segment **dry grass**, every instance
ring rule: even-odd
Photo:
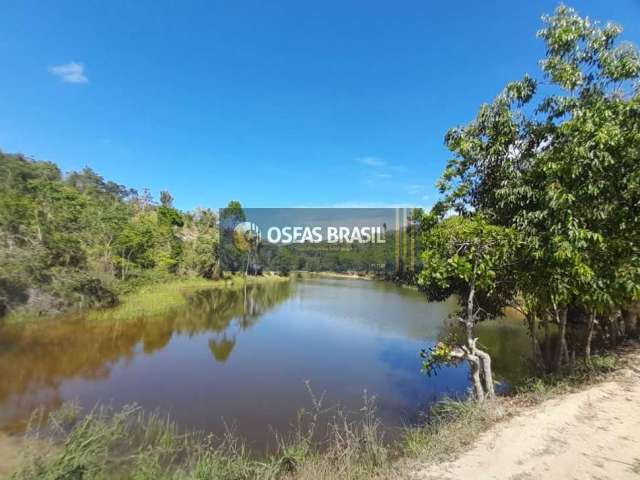
[[[167,479],[218,479],[222,480],[259,479],[368,479],[382,476],[389,468],[388,452],[383,443],[381,426],[375,415],[373,400],[365,397],[361,413],[356,420],[339,409],[335,409],[325,438],[315,442],[319,429],[319,416],[328,413],[322,406],[322,402],[314,397],[314,407],[310,412],[300,411],[297,430],[287,438],[279,437],[277,451],[268,457],[257,458],[249,454],[242,441],[231,430],[221,438],[195,433],[181,433],[173,422],[156,414],[146,414],[135,406],[128,406],[116,412],[108,408],[97,408],[85,415],[80,416],[78,407],[68,405],[48,415],[38,411],[32,418],[21,468],[11,476],[15,480],[108,479],[162,480]]]
[[[434,406],[428,420],[424,426],[407,428],[404,433],[402,451],[407,457],[420,459],[425,462],[434,462],[449,459],[472,446],[479,435],[493,425],[510,417],[514,410],[501,398],[480,403],[468,401],[444,400]]]
[[[593,369],[576,368],[562,375],[537,377],[511,396],[483,402],[445,400],[434,406],[422,426],[406,428],[403,438],[391,446],[384,441],[384,430],[375,413],[374,400],[364,395],[362,410],[355,416],[336,407],[325,409],[322,401],[309,389],[313,408],[299,411],[297,426],[288,436],[277,436],[277,449],[270,455],[258,458],[250,454],[241,439],[230,431],[221,438],[195,433],[181,433],[173,422],[156,414],[146,414],[133,405],[118,411],[100,407],[85,415],[80,415],[77,407],[70,405],[48,415],[36,411],[30,426],[20,470],[13,475],[14,480],[108,479],[161,480],[165,479],[276,480],[321,480],[338,479],[353,480],[398,478],[411,461],[429,463],[451,459],[472,446],[479,436],[493,425],[553,396],[577,390],[581,387],[612,376],[616,370],[627,366],[626,353],[620,355],[594,358]],[[331,420],[326,424],[327,413]]]

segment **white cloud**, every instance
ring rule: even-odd
[[[72,62],[55,66],[49,68],[49,72],[54,75],[59,77],[64,82],[77,84],[88,83],[89,80],[85,74],[83,63]]]
[[[357,159],[358,162],[364,165],[371,167],[383,167],[387,164],[386,163],[383,159],[369,156],[370,157],[362,157]]]

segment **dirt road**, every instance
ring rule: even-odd
[[[474,447],[454,461],[431,465],[419,465],[412,468],[407,477],[414,480],[508,479],[513,480],[546,479],[609,480],[640,479],[640,367],[630,367],[621,372],[615,380],[593,386],[580,392],[549,400],[518,415],[484,433]]]

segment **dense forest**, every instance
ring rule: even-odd
[[[118,294],[132,289],[141,284],[160,281],[170,276],[195,274],[211,279],[215,274],[218,235],[216,214],[210,210],[182,212],[174,208],[170,192],[162,192],[159,203],[155,203],[148,191],[141,193],[104,179],[89,168],[64,175],[54,163],[31,160],[23,156],[0,153],[0,315],[22,309],[43,313],[54,313],[73,307],[109,306],[116,302]]]
[[[447,340],[425,354],[427,371],[442,362],[467,361],[472,367],[476,396],[493,395],[489,355],[479,347],[473,326],[479,321],[500,315],[505,307],[515,308],[527,319],[534,342],[537,328],[555,324],[558,340],[554,357],[546,359],[546,369],[555,371],[572,362],[577,353],[589,363],[593,344],[614,347],[623,336],[638,336],[638,306],[640,291],[640,54],[635,46],[619,41],[622,28],[613,24],[602,25],[577,15],[571,8],[560,6],[538,34],[547,47],[540,80],[527,75],[521,80],[508,84],[493,102],[482,106],[476,118],[467,125],[449,130],[445,142],[453,154],[440,183],[442,199],[423,219],[423,268],[418,282],[433,300],[458,293],[463,307],[458,318],[465,331],[461,338]],[[568,342],[568,328],[579,326],[578,333]]]

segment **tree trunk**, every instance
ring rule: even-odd
[[[473,337],[473,333],[472,331],[474,323],[474,311],[473,311],[475,291],[475,282],[471,280],[469,287],[469,291],[467,300],[466,313],[466,317],[465,321],[467,329],[467,340],[470,341]],[[474,274],[475,272],[475,266],[474,268]]]
[[[124,249],[123,249],[121,257],[121,279],[124,280],[125,278],[125,262],[124,253]]]
[[[484,382],[485,391],[488,398],[495,398],[495,393],[494,384],[492,375],[491,364],[491,359],[490,355],[486,352],[480,349],[476,348],[475,351],[480,360],[481,375]]]
[[[640,323],[638,320],[638,314],[635,306],[630,306],[621,310],[624,323],[624,330],[625,336],[633,338],[639,336],[640,332]]]
[[[563,353],[566,348],[566,334],[567,312],[567,307],[556,308],[556,318],[558,322],[559,328],[559,335],[558,344],[556,348],[555,360],[554,365],[554,371],[559,371],[561,367],[562,363]]]
[[[591,346],[594,328],[596,315],[595,311],[592,311],[589,316],[588,320],[587,329],[587,334],[585,342],[585,363],[589,366],[591,366]]]
[[[471,367],[471,371],[475,394],[478,401],[483,401],[485,396],[481,380],[481,368],[482,370],[481,359],[477,356],[476,341],[473,337],[474,315],[473,309],[474,305],[475,287],[475,281],[470,281],[469,290],[467,301],[465,322],[467,341],[467,347],[469,351],[467,358]]]
[[[223,277],[222,276],[220,263],[220,259],[218,258],[215,263],[213,269],[211,277],[212,280],[218,280]]]
[[[618,343],[618,332],[617,311],[616,313],[610,314],[608,318],[609,322],[609,330],[611,342],[611,345],[615,347]]]
[[[543,365],[546,372],[550,372],[553,368],[554,362],[555,360],[554,351],[552,351],[552,344],[549,325],[551,324],[549,318],[543,319],[544,332],[544,336],[542,342]]]
[[[484,401],[485,397],[484,391],[481,380],[480,375],[480,360],[476,355],[468,353],[466,357],[471,367],[471,372],[474,389],[476,400],[480,402]]]
[[[485,388],[489,397],[493,397],[494,393],[493,382],[491,370],[491,360],[489,355],[476,347],[477,339],[473,337],[473,329],[475,322],[474,306],[475,292],[475,282],[473,279],[469,285],[469,291],[467,299],[465,324],[466,334],[467,350],[466,357],[471,367],[471,373],[476,399],[481,402],[485,400]],[[474,277],[476,271],[477,265],[474,265]],[[485,384],[483,388],[483,379]]]
[[[564,360],[565,364],[569,364],[570,358],[568,347],[566,339],[565,340],[563,343],[563,348],[562,353]]]
[[[531,339],[531,343],[533,359],[534,364],[539,367],[544,365],[544,356],[539,342],[536,336],[536,319],[534,315],[530,314],[527,318],[528,333],[529,333]]]

